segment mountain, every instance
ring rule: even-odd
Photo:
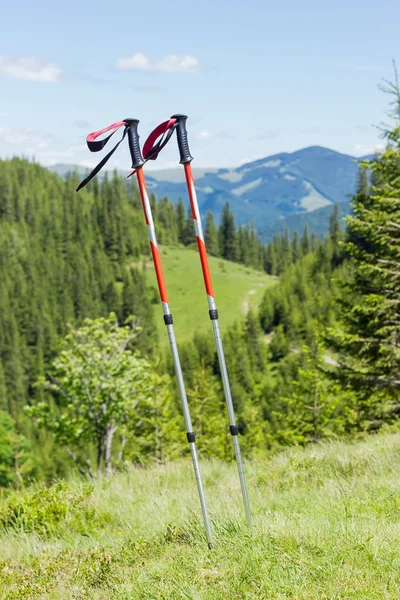
[[[359,159],[321,146],[311,146],[292,153],[285,152],[274,155],[230,169],[193,169],[201,215],[205,216],[208,210],[212,211],[218,221],[223,205],[229,201],[238,225],[254,220],[257,230],[266,240],[275,231],[280,229],[286,223],[297,229],[299,220],[304,216],[315,211],[321,210],[316,219],[310,219],[310,223],[318,222],[319,232],[325,233],[333,203],[339,203],[348,209],[349,203],[348,195],[355,192]],[[166,196],[176,202],[182,197],[187,202],[187,193],[183,169],[175,169],[160,171],[148,171],[146,177],[149,191],[155,193],[157,197]],[[57,165],[51,168],[63,176],[69,170],[73,169],[73,165]],[[83,175],[86,170],[78,166],[78,172]]]
[[[332,206],[331,204],[309,212],[297,213],[284,217],[272,223],[259,228],[259,234],[262,239],[267,242],[271,240],[277,234],[283,234],[286,228],[292,235],[294,231],[303,232],[306,224],[310,233],[314,233],[319,237],[323,237],[328,231],[329,221],[332,211]],[[339,210],[339,219],[342,220],[351,213],[350,198],[344,202],[337,203]]]

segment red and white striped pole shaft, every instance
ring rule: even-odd
[[[139,120],[131,123],[128,133],[128,138],[132,161],[132,167],[136,172],[150,244],[163,310],[164,319],[168,332],[169,339],[179,390],[187,433],[197,485],[209,549],[213,547],[213,538],[199,466],[195,441],[195,435],[193,431],[190,414],[179,356],[173,326],[173,320],[168,301],[167,291],[161,263],[160,253],[158,248],[152,213],[144,176],[142,169],[144,162],[140,148],[137,128]]]
[[[238,437],[238,428],[236,422],[229,380],[218,321],[218,312],[214,296],[206,248],[191,166],[192,157],[189,150],[186,126],[186,115],[172,115],[171,119],[175,119],[177,123],[177,137],[180,156],[180,162],[184,167],[192,215],[194,222],[196,237],[200,258],[209,309],[209,314],[212,324],[221,373],[226,403],[229,417],[230,427],[238,469],[246,517],[249,528],[253,529],[251,513],[243,465]]]

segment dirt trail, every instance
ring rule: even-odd
[[[249,299],[246,297],[242,304],[242,309],[245,315],[246,314],[247,314],[249,310]],[[251,289],[247,294],[247,296],[252,295],[256,293],[256,290]]]

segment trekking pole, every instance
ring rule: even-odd
[[[113,134],[120,126],[125,125],[125,130],[121,142],[127,132],[133,171],[130,175],[136,172],[149,239],[164,317],[164,322],[167,327],[168,334],[181,401],[186,429],[186,434],[190,449],[204,522],[209,549],[213,548],[213,538],[199,466],[195,441],[195,435],[193,431],[180,361],[173,326],[173,320],[168,301],[167,293],[156,236],[151,208],[148,196],[142,167],[149,158],[144,160],[140,149],[138,129],[139,120],[133,119],[123,119],[125,120],[88,136],[88,147],[92,143],[92,151],[97,151],[97,146],[93,146],[94,139],[104,132],[114,128]],[[100,164],[100,168],[96,167],[92,172],[80,185],[77,191],[82,187],[98,172],[118,146],[118,144]],[[161,149],[171,137],[174,129],[171,129],[163,142],[157,145],[151,156]],[[103,143],[103,147],[113,133]]]
[[[214,296],[204,237],[191,166],[192,157],[189,150],[186,125],[187,115],[176,114],[171,117],[176,122],[177,139],[180,156],[180,164],[183,164],[184,168],[192,215],[194,223],[198,248],[209,309],[209,315],[212,322],[224,391],[230,424],[230,428],[237,464],[247,523],[251,531],[253,530],[252,520],[246,483],[238,436],[238,428],[236,422],[228,375],[219,326],[218,319],[218,312]]]

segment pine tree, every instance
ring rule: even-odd
[[[286,227],[285,230],[282,242],[282,269],[285,270],[291,265],[293,261],[292,250],[290,239],[289,232]]]
[[[347,433],[353,427],[355,414],[354,407],[354,395],[340,388],[337,384],[333,384],[324,374],[324,360],[325,348],[322,342],[318,324],[312,321],[308,324],[310,337],[308,344],[303,344],[299,351],[295,372],[295,376],[292,381],[291,389],[287,388],[280,397],[280,407],[276,435],[281,443],[302,444],[316,441],[324,437],[333,437]]]
[[[158,234],[158,242],[164,244],[170,244],[175,245],[178,241],[178,236],[179,232],[177,224],[177,215],[175,207],[168,199],[166,196],[159,201],[157,209],[157,215],[156,226]]]
[[[226,459],[229,452],[229,431],[223,396],[220,388],[215,379],[211,378],[211,373],[202,362],[201,367],[197,367],[193,375],[193,383],[191,387],[188,391],[188,398],[193,415],[193,422],[196,423],[196,435],[199,452],[200,455],[207,457],[214,457],[222,459]]]
[[[347,240],[345,246],[346,252],[351,258],[351,270],[346,279],[342,279],[342,294],[340,300],[340,326],[330,332],[330,341],[340,353],[338,377],[354,389],[362,400],[362,419],[376,419],[377,409],[373,394],[384,395],[398,400],[400,387],[400,357],[398,349],[400,344],[400,134],[400,89],[396,81],[391,90],[396,96],[397,117],[394,127],[383,132],[388,142],[386,150],[372,161],[368,161],[362,165],[372,171],[375,184],[369,197],[366,193],[365,179],[359,183],[359,192],[352,199],[353,215],[347,218]]]
[[[289,342],[285,333],[282,325],[278,325],[274,330],[274,334],[270,343],[271,359],[274,361],[278,361],[286,356],[289,350]]]
[[[218,232],[217,227],[216,227],[213,215],[210,210],[209,212],[208,210],[207,217],[205,233],[205,242],[208,253],[212,256],[219,256],[220,252],[219,253]]]
[[[238,256],[238,247],[237,232],[233,214],[230,208],[229,201],[224,206],[221,218],[221,223],[219,229],[219,245],[221,256],[227,260],[236,261]]]
[[[248,265],[250,261],[249,252],[249,240],[248,231],[241,224],[237,231],[237,251],[236,260],[243,264]]]
[[[246,228],[248,233],[248,264],[255,268],[259,268],[261,265],[261,245],[260,243],[254,227],[254,223],[250,223],[250,225]]]
[[[313,232],[311,236],[311,240],[310,245],[311,251],[314,252],[318,249],[319,241],[315,232]]]
[[[6,411],[8,409],[7,394],[6,383],[5,379],[4,370],[1,358],[0,359],[0,410]]]
[[[188,246],[195,243],[195,233],[193,219],[190,207],[189,207],[187,211],[186,222],[183,235],[182,236],[182,243],[186,246]]]
[[[369,188],[368,171],[366,167],[360,164],[358,172],[358,179],[357,190],[356,192],[357,196],[367,198],[369,195]]]
[[[301,239],[302,251],[303,255],[305,255],[309,253],[310,252],[311,246],[309,234],[309,230],[308,225],[305,225],[302,240]]]
[[[265,366],[265,357],[266,359],[265,351],[266,347],[264,342],[262,339],[262,331],[259,319],[251,307],[247,314],[245,324],[244,334],[248,350],[248,354],[253,371],[258,372],[262,371]]]
[[[342,233],[340,225],[339,214],[339,208],[338,204],[335,204],[329,220],[329,238],[331,242],[332,246],[332,259],[335,265],[339,264],[341,258],[341,254],[340,243],[342,239]]]
[[[156,327],[153,306],[150,300],[150,292],[147,287],[146,280],[146,270],[141,271],[137,268],[125,269],[123,282],[122,301],[122,317],[124,321],[130,317],[135,317],[141,330],[134,341],[134,346],[140,350],[142,354],[148,354],[152,352],[158,340],[158,332]]]
[[[278,257],[276,251],[276,243],[272,242],[268,244],[265,254],[264,265],[265,271],[269,274],[276,276],[278,273]]]
[[[298,232],[296,230],[293,235],[292,246],[292,254],[293,262],[298,262],[302,256],[302,250],[301,243]]]
[[[183,201],[180,197],[178,204],[176,206],[176,217],[177,227],[178,241],[183,244],[185,239],[186,219],[186,215],[185,206]]]
[[[274,321],[274,305],[272,295],[269,293],[265,293],[260,306],[259,311],[259,315],[260,323],[265,333],[270,333],[273,327]]]

